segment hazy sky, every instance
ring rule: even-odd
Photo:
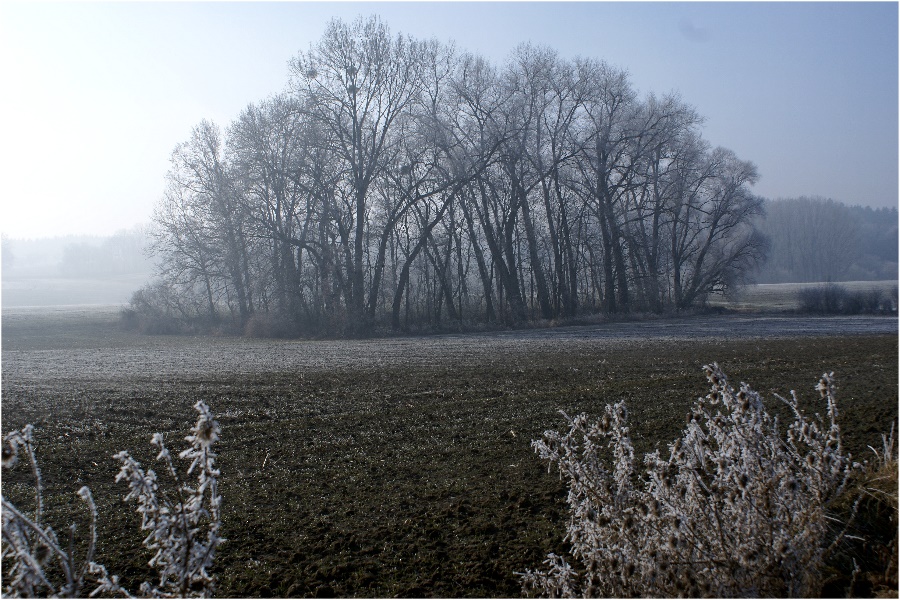
[[[627,69],[640,93],[676,91],[708,119],[703,133],[712,144],[725,146],[757,164],[762,178],[754,191],[769,198],[820,195],[851,204],[898,206],[898,5],[894,3],[728,3],[484,2],[72,3],[5,2],[0,2],[0,116],[2,203],[0,230],[14,238],[72,234],[108,234],[147,221],[162,194],[171,151],[202,118],[212,119],[225,128],[247,104],[281,91],[288,82],[288,59],[320,38],[329,19],[379,14],[393,31],[457,42],[458,49],[476,52],[500,64],[517,44],[526,41],[555,48],[563,57],[592,56]]]

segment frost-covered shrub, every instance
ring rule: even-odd
[[[568,419],[568,432],[549,431],[533,445],[541,457],[558,466],[569,485],[570,520],[567,529],[573,562],[550,553],[546,570],[523,573],[524,590],[552,596],[630,597],[685,596],[818,596],[824,558],[842,536],[830,521],[829,508],[846,484],[853,465],[842,449],[832,377],[824,374],[817,388],[826,404],[828,419],[809,419],[800,412],[796,395],[783,400],[794,415],[785,432],[766,410],[759,395],[744,384],[736,391],[716,364],[705,368],[712,391],[695,402],[682,435],[669,445],[664,456],[658,451],[645,455],[640,473],[629,435],[625,404],[608,405],[602,418],[592,424],[586,415]]]
[[[185,475],[196,475],[196,487],[180,477],[159,433],[153,434],[151,443],[159,450],[157,460],[162,461],[175,483],[174,490],[161,490],[154,470],[145,471],[125,450],[115,455],[122,465],[116,481],[128,481],[129,491],[124,500],[136,500],[142,519],[141,529],[150,532],[142,544],[156,553],[149,563],[158,569],[160,576],[158,586],[145,582],[140,587],[141,596],[163,597],[210,596],[214,589],[214,577],[208,573],[218,545],[225,541],[219,536],[221,499],[217,488],[218,472],[212,447],[217,440],[221,429],[206,405],[201,400],[194,407],[199,413],[198,421],[186,439],[191,445],[178,456],[192,462]],[[90,539],[85,561],[75,564],[73,553],[75,526],[71,525],[68,548],[64,549],[52,528],[42,522],[43,504],[41,475],[33,448],[33,427],[29,425],[5,437],[2,451],[4,467],[14,467],[21,447],[29,458],[35,483],[35,511],[27,516],[4,497],[2,501],[3,537],[4,591],[6,595],[32,597],[44,596],[77,597],[88,587],[92,587],[91,596],[103,593],[131,595],[103,565],[95,562],[97,511],[89,489],[83,486],[77,494],[87,503],[91,513]]]

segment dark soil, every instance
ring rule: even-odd
[[[222,439],[218,446],[226,539],[215,565],[219,596],[470,597],[519,596],[518,572],[539,567],[548,552],[564,552],[565,488],[537,457],[529,444],[546,430],[565,426],[559,411],[599,415],[606,403],[627,400],[636,450],[645,453],[678,435],[691,401],[707,391],[701,366],[717,360],[736,384],[744,380],[778,405],[771,395],[797,389],[810,411],[822,412],[814,387],[823,371],[836,373],[844,443],[855,456],[866,457],[897,418],[898,344],[897,332],[879,335],[849,335],[836,331],[761,337],[750,332],[735,339],[711,335],[593,337],[576,333],[560,339],[551,333],[448,336],[443,345],[430,338],[387,341],[292,343],[184,338],[131,338],[98,320],[96,328],[51,330],[3,319],[3,433],[33,422],[50,520],[60,532],[75,520],[84,536],[88,515],[74,492],[88,484],[97,500],[101,522],[98,558],[132,589],[152,575],[134,507],[123,503],[125,484],[116,484],[114,453],[126,448],[147,467],[153,463],[150,435],[162,431],[173,454],[185,446],[183,439],[196,417],[191,405],[205,399],[222,424]],[[27,466],[23,462],[3,477],[3,496],[27,508],[32,494]],[[235,351],[256,357],[249,368],[231,367]],[[85,357],[113,361],[118,367],[90,363]],[[315,361],[289,359],[300,349]]]

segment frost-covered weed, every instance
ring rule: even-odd
[[[130,489],[124,500],[136,500],[142,519],[141,529],[150,532],[142,544],[156,553],[149,563],[158,569],[160,576],[158,586],[145,582],[139,587],[141,596],[163,597],[210,596],[214,589],[214,577],[209,574],[217,546],[226,540],[219,536],[221,499],[217,487],[218,472],[212,447],[217,440],[221,429],[206,405],[201,400],[193,407],[200,413],[197,422],[186,439],[191,445],[178,456],[192,461],[186,475],[196,474],[197,484],[193,487],[180,477],[160,433],[153,434],[151,442],[159,451],[156,459],[162,461],[175,482],[175,488],[167,492],[160,488],[154,470],[146,470],[125,451],[114,455],[122,464],[116,481],[127,480]],[[3,497],[3,562],[12,566],[4,574],[6,595],[33,597],[39,596],[78,597],[88,584],[94,588],[89,595],[109,593],[131,596],[120,584],[117,576],[110,576],[104,566],[95,562],[97,510],[89,489],[83,486],[77,494],[89,505],[91,513],[90,539],[86,557],[81,565],[75,564],[73,553],[75,526],[71,526],[68,550],[62,548],[52,527],[42,524],[43,503],[41,477],[33,447],[32,425],[4,437],[2,453],[4,467],[12,467],[17,461],[19,449],[23,447],[30,460],[35,482],[35,511],[33,515],[25,515]],[[60,566],[51,569],[53,560]]]
[[[799,411],[796,393],[783,400],[794,415],[783,436],[776,418],[766,412],[760,396],[745,384],[735,391],[717,364],[705,367],[712,391],[693,405],[685,430],[663,456],[658,450],[643,457],[644,471],[639,474],[627,423],[627,413],[623,403],[607,406],[601,419],[592,424],[585,414],[570,419],[567,433],[549,431],[533,444],[540,457],[556,464],[569,484],[570,519],[566,536],[578,568],[553,553],[548,556],[546,570],[522,573],[524,590],[554,596],[646,597],[677,596],[747,597],[752,596],[818,596],[820,576],[826,554],[837,545],[842,533],[829,515],[829,507],[845,486],[853,465],[842,449],[832,374],[824,374],[817,387],[827,406],[827,419],[809,419]]]
[[[197,486],[188,485],[179,475],[160,433],[154,434],[151,442],[159,451],[156,459],[162,461],[176,483],[174,492],[168,494],[159,487],[154,470],[145,471],[125,450],[114,456],[123,464],[115,481],[128,481],[129,491],[124,500],[136,500],[142,519],[141,529],[149,532],[143,543],[145,547],[157,551],[149,564],[159,569],[160,579],[157,586],[146,582],[141,585],[141,594],[158,597],[210,596],[214,588],[214,578],[207,572],[212,564],[217,546],[225,540],[219,536],[221,498],[218,493],[217,484],[218,471],[215,467],[215,455],[211,446],[218,440],[220,429],[206,405],[200,400],[194,407],[200,414],[197,423],[185,439],[192,445],[178,456],[193,460],[186,474],[196,473]]]
[[[4,571],[4,595],[33,597],[42,596],[67,597],[77,597],[86,586],[86,576],[104,568],[92,562],[96,546],[96,532],[97,512],[90,490],[83,486],[78,492],[79,497],[86,502],[91,513],[90,541],[84,562],[76,563],[74,554],[75,524],[71,525],[67,547],[63,547],[52,527],[43,523],[43,487],[41,473],[35,456],[33,438],[33,427],[29,424],[21,430],[10,433],[3,439],[2,458],[3,467],[10,468],[16,464],[21,448],[29,459],[35,488],[35,505],[33,514],[23,513],[3,496],[2,501],[2,561],[10,567]],[[109,579],[110,586],[116,585],[115,579]]]

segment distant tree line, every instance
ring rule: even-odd
[[[782,199],[765,202],[765,215],[758,220],[757,227],[770,242],[769,259],[762,265],[755,279],[760,283],[809,282],[832,282],[866,280],[896,280],[898,276],[898,208],[879,208],[848,206],[830,199],[801,197],[794,199]]]
[[[166,194],[156,209],[153,250],[161,265],[161,280],[135,294],[137,309],[289,335],[365,335],[378,328],[396,330],[450,328],[473,322],[511,324],[573,317],[581,313],[681,310],[702,303],[712,293],[737,283],[764,257],[766,243],[753,224],[764,203],[748,189],[757,180],[757,168],[725,148],[712,148],[701,136],[702,117],[675,95],[639,97],[624,71],[592,58],[563,59],[551,49],[522,45],[500,69],[479,57],[438,42],[393,35],[378,18],[331,22],[319,43],[294,58],[287,91],[248,106],[225,130],[204,120],[173,153]]]
[[[86,242],[66,244],[59,266],[60,274],[66,277],[105,277],[146,272],[152,270],[152,263],[146,254],[146,249],[151,241],[144,228],[138,227],[132,230],[124,230],[103,239],[98,245]]]
[[[74,235],[32,239],[11,239],[3,236],[3,260],[4,278],[24,277],[82,279],[101,279],[129,275],[150,275],[155,268],[146,251],[151,241],[146,227],[137,226],[127,230],[121,230],[111,236],[78,236]]]

